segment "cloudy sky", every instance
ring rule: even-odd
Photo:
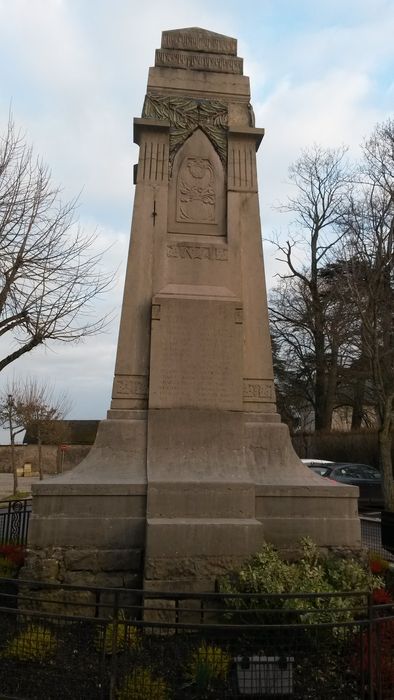
[[[257,126],[266,128],[266,135],[259,153],[260,199],[264,237],[268,239],[285,225],[274,204],[284,201],[289,190],[286,171],[301,149],[315,141],[331,147],[347,143],[355,157],[362,140],[378,122],[394,114],[394,0],[385,0],[219,0],[145,0],[0,0],[0,127],[3,132],[11,105],[15,121],[52,170],[53,178],[69,199],[80,192],[79,219],[85,230],[98,230],[100,246],[112,246],[106,258],[106,268],[118,270],[116,286],[100,307],[114,309],[114,321],[105,334],[75,346],[52,346],[36,350],[1,373],[0,388],[15,375],[50,379],[59,390],[68,390],[73,406],[71,416],[77,418],[103,418],[109,403],[133,198],[132,167],[138,156],[137,147],[132,144],[132,117],[140,115],[146,84],[148,67],[153,64],[155,48],[160,46],[161,30],[197,26],[238,38],[238,54],[244,58],[244,71],[250,78]],[[265,244],[267,279],[271,285],[276,266],[273,246]]]

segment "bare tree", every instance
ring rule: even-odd
[[[38,464],[39,478],[43,479],[42,454],[42,445],[50,443],[58,445],[66,439],[65,428],[62,420],[70,409],[70,401],[65,393],[57,394],[53,386],[30,378],[23,383],[13,383],[13,394],[16,414],[18,422],[37,443],[38,455]]]
[[[17,412],[14,397],[10,389],[2,394],[0,397],[0,426],[7,428],[9,432],[10,440],[10,454],[11,466],[13,477],[13,495],[16,496],[18,489],[18,477],[15,452],[15,439],[18,434],[24,430],[24,428],[20,421],[20,417]]]
[[[0,140],[0,335],[10,339],[10,350],[0,361],[0,371],[12,362],[34,348],[49,341],[72,342],[100,331],[105,323],[105,318],[94,318],[91,302],[110,285],[113,276],[97,271],[103,254],[94,252],[95,235],[85,235],[76,224],[76,200],[62,203],[60,188],[52,186],[50,171],[41,161],[37,160],[10,118],[6,132]]]
[[[295,193],[280,210],[295,215],[286,242],[275,241],[282,262],[286,263],[288,269],[269,299],[273,331],[279,350],[298,358],[298,365],[307,381],[306,386],[308,393],[306,400],[311,402],[314,410],[316,429],[330,429],[338,377],[338,366],[341,349],[347,345],[347,326],[338,305],[338,297],[332,293],[335,280],[327,274],[328,267],[344,233],[340,226],[344,204],[347,200],[352,186],[352,174],[345,160],[346,148],[328,149],[316,145],[302,152],[300,157],[289,169],[290,178],[295,187]]]
[[[394,426],[394,218],[394,120],[388,120],[376,127],[371,137],[366,140],[363,149],[364,158],[360,170],[358,191],[350,200],[345,224],[347,236],[343,254],[347,256],[348,271],[346,277],[348,293],[361,318],[363,351],[369,361],[375,397],[380,419],[379,440],[379,452],[383,479],[385,503],[388,510],[394,511],[394,478],[391,451]]]

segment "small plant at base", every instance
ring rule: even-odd
[[[170,696],[168,686],[165,680],[160,677],[154,677],[151,671],[148,668],[136,667],[133,672],[125,677],[122,685],[116,693],[117,700],[169,700]]]
[[[15,578],[17,571],[16,567],[5,557],[0,556],[0,578]]]
[[[134,649],[138,648],[140,642],[137,628],[124,621],[124,615],[121,613],[119,621],[109,623],[103,628],[97,629],[95,640],[95,647],[98,652],[104,650],[104,654],[109,655],[121,652],[127,649]]]
[[[369,558],[369,565],[370,569],[373,574],[380,574],[388,570],[389,565],[387,561],[380,556],[380,555],[370,551]]]
[[[6,658],[12,658],[21,661],[43,661],[53,656],[56,650],[56,638],[50,629],[39,625],[29,625],[26,629],[22,631],[15,637],[8,642],[1,655]]]
[[[23,546],[10,544],[0,545],[0,578],[14,578],[16,577],[21,566],[23,565],[25,557],[25,550]]]
[[[0,557],[7,559],[12,565],[19,568],[23,565],[25,558],[25,551],[24,547],[20,545],[8,544],[0,545]]]
[[[229,672],[231,661],[231,656],[220,647],[203,642],[193,653],[187,668],[187,677],[200,688],[208,689],[215,681],[224,680],[227,676]]]
[[[372,590],[372,601],[374,605],[386,605],[392,603],[393,601],[391,594],[386,590],[382,588]]]

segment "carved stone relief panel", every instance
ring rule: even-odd
[[[192,223],[216,223],[216,206],[215,173],[210,160],[202,158],[192,158],[188,157],[183,159],[178,173],[177,184],[177,208],[176,221],[181,222],[185,221]]]
[[[181,148],[174,159],[174,165],[169,187],[169,222],[168,231],[176,233],[206,235],[225,235],[226,231],[225,222],[225,184],[223,167],[219,157],[209,140],[201,130],[197,129]]]
[[[228,117],[228,106],[222,102],[217,100],[196,99],[183,96],[160,95],[148,93],[145,98],[142,114],[143,118],[164,120],[170,122],[169,151],[169,175],[171,175],[175,155],[181,147],[197,128],[204,132],[211,142],[225,167],[227,160],[227,139]]]
[[[255,379],[251,378],[245,378],[243,381],[243,401],[246,403],[250,402],[255,403],[270,403],[275,402],[275,391],[274,384],[272,380]]]
[[[116,375],[114,379],[113,394],[113,398],[123,398],[146,399],[148,395],[148,377],[145,375]]]

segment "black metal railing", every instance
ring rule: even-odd
[[[392,604],[374,605],[371,596],[365,593],[257,596],[211,594],[196,595],[47,584],[2,579],[0,583],[0,697],[34,700],[74,700],[78,698],[101,700],[258,700],[392,700],[394,693],[394,611]]]
[[[29,521],[31,510],[31,499],[18,499],[0,502],[0,544],[14,544],[25,545],[27,541]]]

